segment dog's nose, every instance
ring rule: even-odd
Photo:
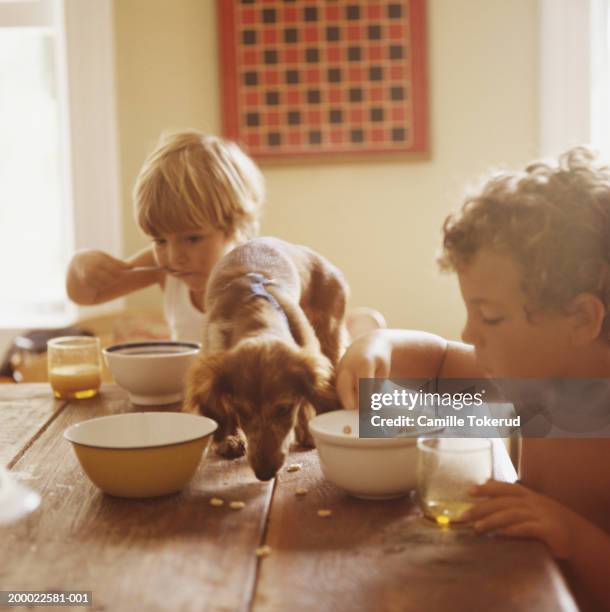
[[[277,469],[273,468],[264,468],[262,469],[255,470],[255,474],[257,478],[262,481],[268,481],[275,477],[276,473],[277,473]]]

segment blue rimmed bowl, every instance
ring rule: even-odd
[[[127,391],[133,404],[147,406],[169,404],[179,402],[183,399],[185,375],[199,353],[200,345],[196,343],[167,341],[152,341],[117,344],[103,350],[104,357],[116,383]]]

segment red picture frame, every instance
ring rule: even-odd
[[[238,142],[256,159],[383,154],[424,154],[428,152],[428,134],[425,0],[343,0],[339,2],[324,0],[218,0],[221,87],[224,136]]]

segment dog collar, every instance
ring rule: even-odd
[[[246,274],[251,283],[251,288],[252,294],[249,299],[253,299],[257,297],[261,297],[271,303],[276,309],[285,314],[281,306],[273,295],[271,295],[267,290],[265,286],[275,284],[274,281],[269,279],[258,273],[251,272]]]

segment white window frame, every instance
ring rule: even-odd
[[[572,146],[591,143],[591,117],[590,24],[591,0],[540,0],[540,59],[539,63],[540,85],[539,107],[540,143],[540,154],[544,157],[554,157]]]
[[[591,0],[591,40],[592,56],[591,60],[592,72],[591,88],[592,92],[591,137],[591,142],[604,156],[606,161],[610,163],[610,27],[610,0]]]
[[[61,127],[67,137],[63,139],[64,197],[72,214],[66,221],[72,231],[73,242],[65,247],[65,266],[75,250],[85,248],[99,249],[120,257],[122,253],[122,234],[115,77],[113,11],[113,0],[0,0],[0,27],[23,27],[52,28],[57,34],[57,73],[61,115]],[[123,307],[123,300],[115,300],[101,306],[81,308],[71,306],[68,316],[60,320],[27,320],[17,322],[20,327],[53,327],[69,324],[83,316],[94,316],[118,310]],[[0,349],[3,336],[7,338],[20,330],[3,327],[0,339]]]
[[[610,118],[607,113],[610,106],[608,93],[610,85],[608,31],[608,15],[610,0],[540,0],[540,51],[539,67],[540,75],[539,136],[540,154],[544,157],[555,157],[572,146],[583,144],[589,144],[602,153],[606,161],[610,161]]]

